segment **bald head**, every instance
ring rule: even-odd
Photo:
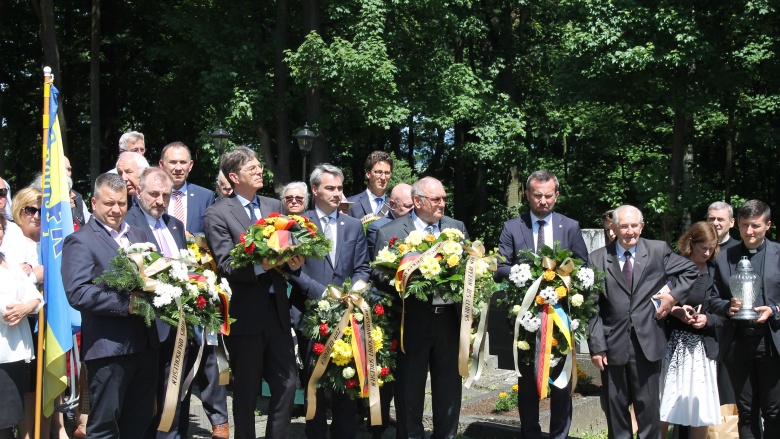
[[[414,204],[412,194],[412,186],[405,183],[400,183],[394,187],[390,195],[388,202],[391,208],[394,218],[399,218],[405,216],[414,208]]]

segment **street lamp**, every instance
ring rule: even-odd
[[[222,151],[224,147],[225,140],[230,138],[232,136],[228,132],[224,130],[221,124],[220,124],[217,130],[210,133],[210,136],[213,140],[215,146],[219,155],[221,155]]]
[[[307,162],[307,158],[313,146],[314,140],[317,136],[313,131],[309,130],[308,124],[306,123],[303,129],[298,132],[294,137],[297,139],[301,152],[303,156],[303,167],[302,178],[305,182],[306,178]]]

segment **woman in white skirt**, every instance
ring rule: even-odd
[[[678,251],[697,265],[699,269],[699,277],[694,284],[684,305],[674,307],[667,322],[670,333],[661,381],[661,404],[662,438],[665,438],[670,424],[690,426],[690,439],[706,439],[708,426],[719,424],[721,417],[717,384],[717,367],[718,345],[713,328],[722,325],[722,319],[708,312],[710,296],[718,298],[712,285],[714,278],[714,261],[718,252],[718,236],[715,229],[711,224],[702,221],[694,224],[678,241]]]

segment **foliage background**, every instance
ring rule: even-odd
[[[432,174],[443,181],[451,195],[449,214],[465,221],[472,235],[496,243],[502,220],[528,208],[520,202],[524,181],[531,171],[545,167],[560,176],[562,196],[557,210],[580,221],[586,227],[600,227],[600,212],[625,202],[644,210],[647,237],[674,240],[690,223],[703,217],[710,201],[726,199],[735,205],[754,197],[774,204],[780,185],[777,175],[778,105],[778,0],[736,2],[608,0],[485,0],[311,0],[270,2],[197,0],[88,2],[0,0],[0,169],[13,188],[25,186],[39,170],[42,66],[52,64],[61,93],[68,153],[73,163],[77,189],[86,194],[98,173],[114,166],[119,135],[132,128],[146,133],[149,160],[155,163],[164,144],[179,139],[193,148],[196,164],[189,180],[212,188],[218,156],[208,135],[221,122],[233,135],[233,144],[248,144],[263,153],[268,171],[266,192],[301,177],[302,158],[292,136],[307,122],[319,133],[309,163],[331,162],[344,168],[348,195],[364,189],[363,160],[372,149],[390,150],[403,162],[408,178]]]

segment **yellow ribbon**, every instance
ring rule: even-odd
[[[194,238],[195,243],[199,248],[200,253],[201,257],[199,262],[204,266],[216,272],[217,270],[216,266],[216,262],[212,255],[205,236],[195,235]]]
[[[313,420],[316,410],[316,385],[328,366],[335,343],[342,338],[344,330],[351,319],[353,308],[357,307],[362,311],[364,318],[363,323],[368,374],[367,378],[369,387],[369,404],[371,425],[381,425],[381,413],[379,387],[378,381],[379,377],[379,371],[377,367],[375,346],[371,333],[373,329],[370,307],[360,294],[369,286],[366,282],[360,280],[353,284],[351,291],[346,293],[333,286],[329,286],[327,292],[330,299],[339,301],[346,304],[347,308],[338,325],[332,332],[325,344],[325,349],[318,359],[307,386],[307,397],[306,420]]]

